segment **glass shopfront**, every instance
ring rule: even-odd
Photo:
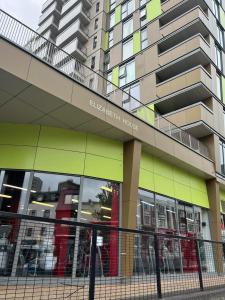
[[[208,228],[209,224],[202,221],[203,216],[207,215],[207,211],[196,206],[190,205],[168,197],[148,192],[149,191],[139,190],[137,213],[137,229],[149,230],[169,235],[179,235],[192,238],[210,238],[204,234],[205,230],[202,224]],[[160,260],[161,266],[161,270],[165,272],[173,272],[177,271],[182,272],[193,272],[197,271],[197,262],[195,252],[195,243],[191,240],[184,240],[172,239],[168,237],[159,238]],[[153,247],[153,239],[143,237],[136,240],[136,251],[134,263],[134,272],[152,273],[154,269],[154,254],[151,250]],[[199,247],[203,262],[204,264],[204,245]],[[148,271],[146,268],[147,264],[149,266]]]
[[[0,209],[7,212],[28,214],[32,216],[62,220],[78,221],[86,223],[107,225],[117,227],[119,223],[120,183],[113,182],[69,175],[65,175],[36,172],[2,171],[0,181],[1,192],[0,197]],[[86,228],[55,224],[44,222],[36,223],[23,220],[20,224],[12,221],[0,223],[0,246],[4,244],[0,249],[0,274],[5,272],[20,276],[40,276],[44,275],[65,276],[85,276],[89,274],[89,264],[91,244],[91,231]],[[118,237],[116,232],[99,232],[97,247],[97,271],[100,275],[109,276],[114,276],[118,274]],[[14,256],[16,244],[19,250],[19,254]],[[16,237],[19,232],[19,238]]]

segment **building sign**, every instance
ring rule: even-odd
[[[118,122],[121,122],[126,126],[132,129],[133,130],[137,131],[138,130],[138,126],[129,120],[125,118],[125,117],[109,109],[93,100],[90,100],[89,103],[90,106],[96,110],[98,110],[99,111]]]

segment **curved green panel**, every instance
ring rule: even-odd
[[[196,205],[207,208],[209,208],[209,204],[207,190],[206,185],[204,179],[198,177],[169,163],[165,161],[146,153],[142,153],[140,174],[139,181],[139,187],[147,189],[162,194]],[[225,193],[224,198],[225,200]]]
[[[106,51],[108,49],[109,37],[109,33],[107,32],[105,32],[104,41],[104,50]]]
[[[119,68],[118,66],[116,67],[112,70],[112,82],[115,86],[119,86]],[[115,88],[114,86],[113,89]]]
[[[123,180],[123,144],[120,142],[101,137],[96,135],[59,128],[31,125],[7,124],[2,123],[0,126],[1,139],[0,146],[0,168],[4,168],[30,170],[34,170],[50,172],[55,172],[90,176],[121,181]]]

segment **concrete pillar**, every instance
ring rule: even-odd
[[[124,163],[123,168],[123,178],[122,201],[122,227],[132,229],[136,229],[137,200],[138,196],[139,175],[140,169],[141,147],[141,143],[135,139],[124,144],[124,150],[123,159]],[[134,254],[135,236],[130,233],[121,233],[122,243],[122,247],[121,251],[122,259],[121,257],[122,265],[122,276],[132,276],[133,274]]]
[[[210,207],[209,214],[211,233],[212,240],[219,242],[221,242],[222,241],[221,236],[221,223],[220,202],[220,193],[219,184],[216,179],[212,179],[207,181],[207,187],[209,202]],[[214,258],[215,262],[215,268],[218,273],[222,273],[223,271],[223,250],[222,245],[216,243],[213,247]]]

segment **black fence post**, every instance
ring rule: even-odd
[[[161,280],[160,267],[160,261],[159,252],[158,239],[156,234],[154,234],[154,245],[155,251],[155,255],[156,275],[157,291],[158,298],[162,298]]]
[[[91,250],[90,265],[90,269],[89,286],[89,300],[94,300],[95,296],[95,284],[96,266],[96,256],[97,248],[96,250],[97,236],[97,230],[94,226],[93,228],[92,233],[92,241]]]
[[[198,269],[199,282],[200,286],[200,290],[203,291],[204,289],[203,282],[202,271],[201,260],[199,246],[199,241],[197,240],[195,240],[195,246],[197,259]]]

